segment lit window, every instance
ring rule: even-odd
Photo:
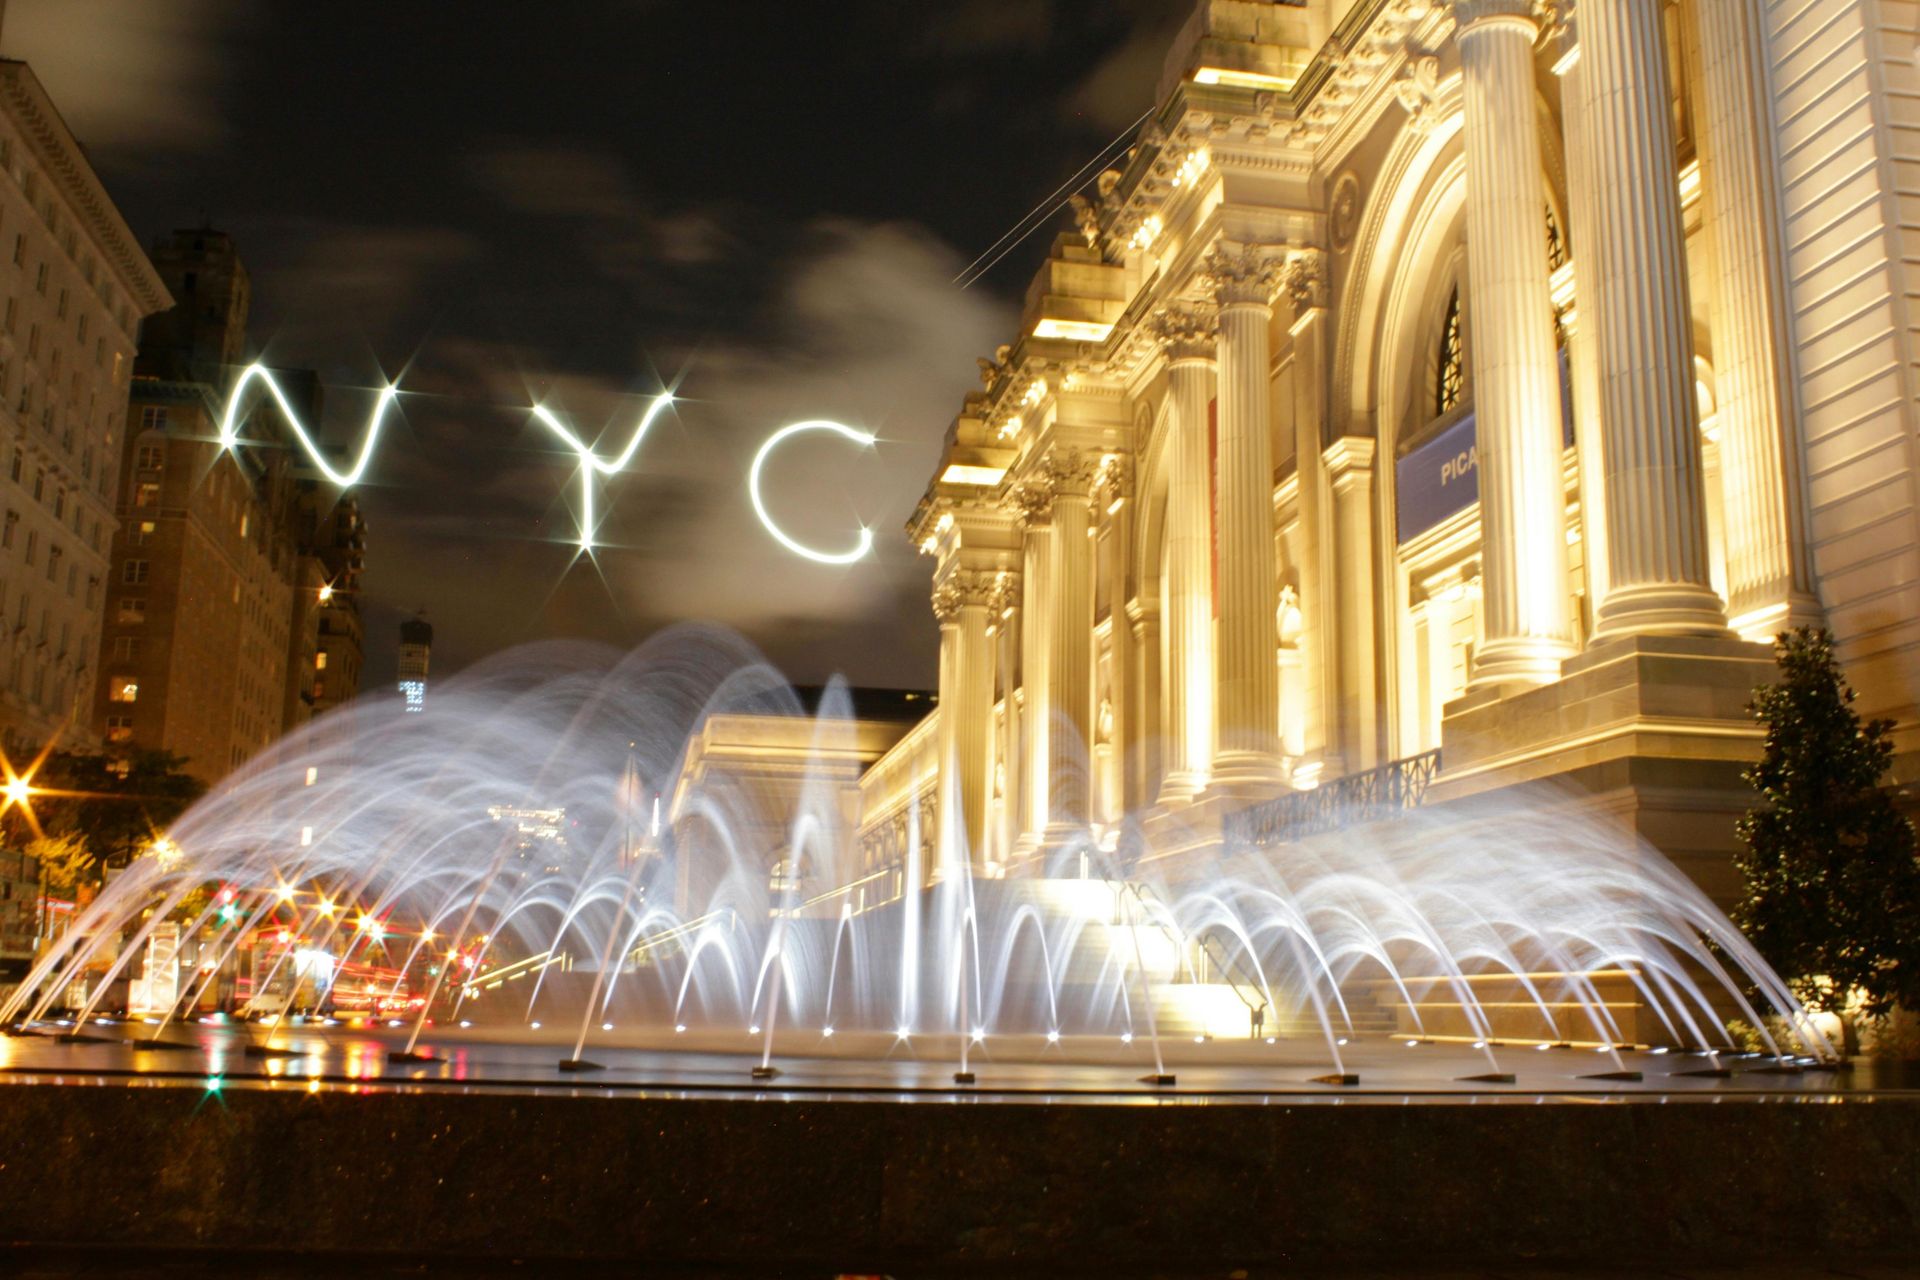
[[[150,482],[142,482],[137,485],[135,500],[135,505],[141,507],[156,506],[159,502],[161,487],[158,483]]]
[[[133,736],[133,717],[124,715],[117,715],[107,717],[107,738],[109,742],[122,743],[130,741]]]
[[[324,650],[316,654],[315,661],[316,670],[325,670],[328,664],[328,655]]]
[[[139,688],[137,679],[130,677],[113,677],[109,684],[109,697],[112,702],[129,703],[137,701]]]
[[[1443,415],[1451,411],[1461,402],[1464,392],[1464,360],[1459,291],[1456,287],[1450,300],[1443,325],[1438,360],[1437,412]]]

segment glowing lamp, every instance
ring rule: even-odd
[[[955,463],[948,466],[940,476],[940,484],[961,484],[988,487],[999,484],[1006,472],[1006,468]]]
[[[1052,318],[1042,318],[1033,329],[1033,338],[1089,342],[1104,342],[1110,335],[1115,327],[1110,323]]]
[[[1293,88],[1297,77],[1280,76],[1208,66],[1197,69],[1193,75],[1194,83],[1202,85],[1260,89],[1286,93]]]

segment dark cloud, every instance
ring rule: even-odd
[[[0,54],[29,61],[69,125],[97,154],[117,166],[157,167],[173,154],[208,150],[231,136],[222,102],[228,81],[230,41],[246,23],[246,6],[238,0],[12,0],[6,7]]]
[[[442,0],[331,0],[324,10],[213,0],[11,0],[4,47],[30,58],[103,164],[116,197],[143,238],[207,218],[234,234],[255,278],[255,341],[275,363],[318,368],[329,382],[326,433],[351,448],[380,378],[404,371],[403,413],[360,496],[369,519],[369,679],[388,675],[392,624],[424,605],[435,623],[442,672],[521,640],[576,635],[625,646],[674,621],[713,620],[741,629],[802,680],[842,671],[860,683],[930,684],[938,638],[926,610],[927,567],[901,533],[980,355],[1008,338],[1021,289],[1048,237],[1038,234],[971,292],[951,287],[954,273],[1144,107],[1158,64],[1134,79],[1176,9],[1153,0],[968,0],[924,8],[883,0],[727,9],[655,1],[543,6],[471,0],[452,21]],[[870,454],[827,439],[795,441],[770,477],[768,501],[797,537],[839,546],[863,523],[876,531],[875,557],[844,570],[799,561],[762,532],[747,501],[746,472],[757,445],[780,424],[831,417],[880,433]],[[631,475],[599,483],[601,552],[576,558],[577,462],[528,416],[546,402],[609,453],[623,443],[650,396],[671,381],[684,400],[642,448]]]

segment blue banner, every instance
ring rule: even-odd
[[[1426,532],[1478,501],[1477,415],[1470,411],[1459,421],[1399,459],[1396,465],[1397,538],[1401,545]],[[1574,444],[1574,422],[1568,365],[1564,352],[1560,362],[1563,449]]]
[[[1397,516],[1398,541],[1404,544],[1478,501],[1478,461],[1476,416],[1470,412],[1458,422],[1399,459],[1396,465]]]

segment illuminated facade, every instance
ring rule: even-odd
[[[165,288],[32,71],[22,62],[0,60],[0,517],[0,736],[17,757],[58,736],[66,746],[91,746],[94,695],[121,435],[141,317],[170,304]]]
[[[939,712],[912,737],[934,767],[878,762],[869,812],[897,810],[909,795],[945,796],[983,874],[1019,874],[1068,833],[1141,815],[1152,856],[1177,857],[1249,804],[1440,762],[1430,802],[1553,777],[1651,839],[1716,892],[1726,892],[1733,816],[1749,802],[1738,772],[1760,743],[1743,710],[1750,688],[1773,675],[1767,639],[1799,621],[1831,626],[1865,714],[1895,720],[1900,778],[1920,777],[1920,553],[1912,242],[1920,201],[1903,178],[1920,148],[1905,102],[1920,86],[1908,7],[1853,0],[1307,0],[1301,5],[1205,0],[1169,53],[1157,110],[1119,167],[1101,175],[1029,290],[1020,329],[967,399],[909,533],[931,559],[942,656]],[[881,825],[867,818],[862,845],[884,861]]]

